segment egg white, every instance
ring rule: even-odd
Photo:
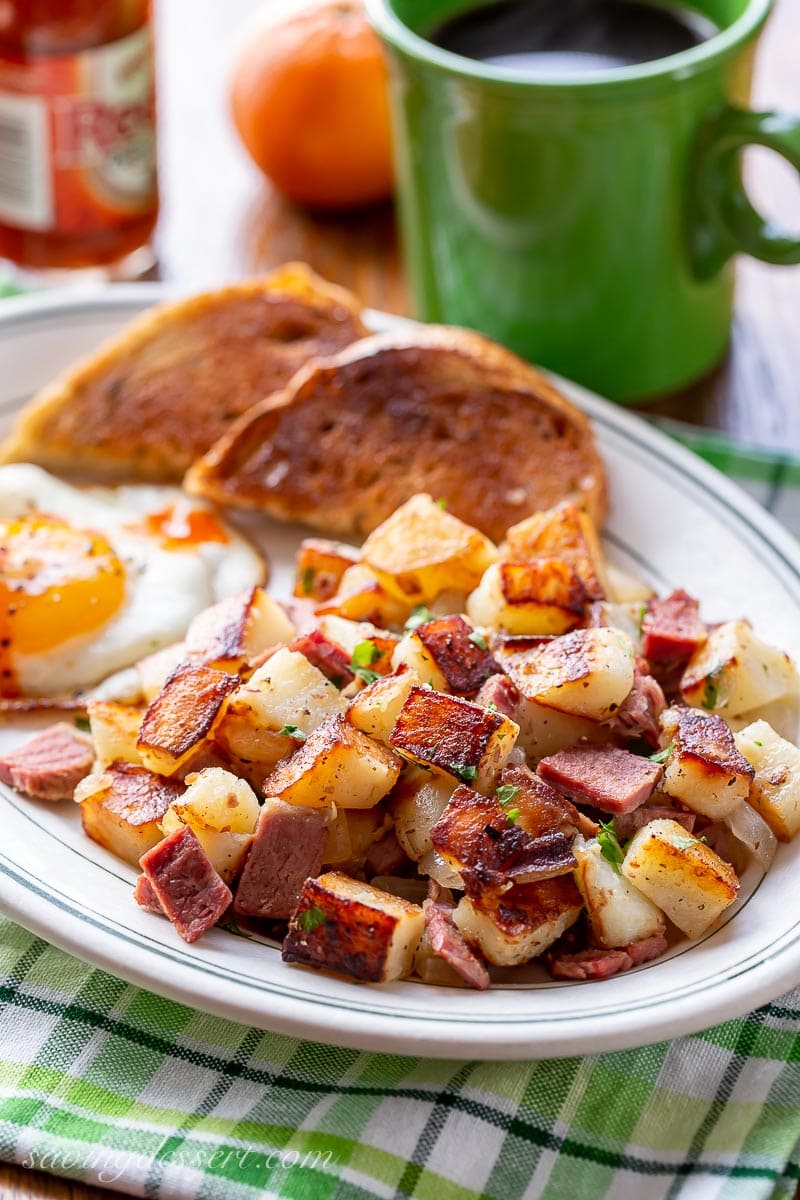
[[[195,615],[215,602],[263,581],[266,567],[253,546],[223,522],[228,539],[225,543],[200,542],[186,549],[171,549],[159,544],[159,538],[134,528],[150,513],[159,513],[172,504],[186,504],[188,500],[179,488],[140,486],[75,488],[31,464],[14,464],[0,467],[0,519],[13,519],[39,512],[59,518],[75,528],[103,533],[125,568],[125,598],[122,606],[105,624],[39,654],[20,655],[11,648],[19,691],[25,696],[53,696],[71,693],[94,685],[151,652],[181,639]],[[193,499],[187,503],[193,509],[211,507]]]

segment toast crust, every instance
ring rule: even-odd
[[[0,462],[29,461],[68,477],[112,481],[179,481],[192,462],[218,440],[233,420],[267,395],[284,386],[300,366],[316,355],[335,353],[367,332],[361,320],[361,307],[350,293],[321,279],[303,264],[289,264],[266,276],[149,309],[94,354],[70,368],[31,401],[0,448]]]
[[[499,541],[508,527],[532,513],[568,499],[581,504],[600,525],[606,513],[605,471],[587,417],[560,394],[540,372],[494,342],[474,332],[441,326],[421,326],[367,337],[327,360],[307,364],[284,390],[264,400],[236,423],[189,471],[184,483],[187,490],[222,504],[257,509],[280,519],[303,522],[339,536],[364,536],[413,494],[423,490],[446,501],[450,512]]]

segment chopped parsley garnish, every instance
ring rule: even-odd
[[[303,592],[307,595],[312,594],[316,572],[313,567],[309,566],[303,569],[301,577],[301,584]]]
[[[486,638],[479,631],[475,630],[468,635],[468,640],[480,649],[485,651],[488,648]]]
[[[689,836],[674,835],[672,839],[673,845],[679,849],[688,849],[695,845],[699,839]]]
[[[497,706],[495,702],[490,701],[484,706],[488,712],[495,713],[499,711]]]
[[[667,760],[671,754],[674,748],[674,744],[670,744],[670,745],[658,752],[649,756],[650,761],[661,764]]]
[[[74,721],[75,727],[84,732],[90,732],[90,722],[88,718],[84,716],[77,716]]]
[[[296,921],[298,928],[305,932],[309,932],[326,923],[326,917],[324,912],[318,905],[314,905],[298,914]]]
[[[514,824],[519,816],[521,811],[518,807],[507,809],[506,816],[510,824]]]
[[[432,619],[432,615],[430,609],[425,605],[417,605],[412,610],[404,626],[404,632],[409,633],[415,630]]]
[[[514,801],[521,790],[519,786],[507,784],[499,786],[496,790],[496,795],[501,807],[505,808]]]
[[[469,782],[475,780],[477,773],[477,768],[473,765],[466,765],[462,763],[453,762],[449,764],[449,770],[464,782]]]
[[[712,710],[716,707],[719,696],[719,687],[713,677],[709,676],[706,681],[704,690],[701,702],[702,708],[708,711]]]
[[[446,510],[448,506],[448,501],[444,498],[440,498],[435,501],[437,505],[441,510]]]
[[[278,733],[281,735],[289,736],[299,741],[306,741],[307,735],[295,725],[289,724],[285,724]]]
[[[754,740],[754,744],[759,747],[763,749],[763,742],[758,740]]]
[[[647,613],[647,604],[642,604],[639,609],[638,620],[638,628],[640,635],[643,631],[643,624],[645,617]]]
[[[603,857],[611,864],[615,871],[619,875],[619,865],[624,861],[625,855],[624,851],[618,840],[614,827],[613,819],[608,822],[601,822],[597,839]]]
[[[373,640],[365,640],[356,644],[353,653],[351,663],[351,668],[369,667],[381,657],[381,652]]]
[[[350,669],[367,684],[375,682],[380,677],[379,673],[370,669],[372,664],[381,657],[381,651],[372,639],[358,642],[354,648],[350,665]]]

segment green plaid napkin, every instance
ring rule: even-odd
[[[156,1200],[368,1200],[476,1200],[793,1200],[800,1178],[800,989],[747,1016],[691,1037],[622,1052],[521,1064],[437,1061],[343,1050],[250,1029],[154,996],[62,953],[0,917],[0,1159]],[[742,449],[721,436],[671,421],[658,424],[735,479],[800,535],[800,462],[767,450]]]
[[[516,1064],[420,1060],[330,1048],[236,1025],[152,995],[78,961],[6,921],[0,923],[0,967],[3,1007],[0,1019],[0,1155],[24,1165],[148,1197],[232,1200],[290,1196],[294,1200],[363,1200],[368,1197],[468,1200],[479,1196],[505,1200],[662,1200],[791,1200],[800,1176],[800,990],[740,1020],[720,1025],[700,1035],[626,1052]]]

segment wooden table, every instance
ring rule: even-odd
[[[324,276],[351,287],[367,304],[396,313],[408,313],[408,303],[390,209],[386,206],[353,216],[312,218],[289,205],[271,190],[240,148],[226,111],[225,86],[231,48],[256,0],[192,0],[190,15],[186,0],[160,0],[157,6],[163,202],[157,242],[161,275],[198,288],[237,278],[294,258],[307,261]],[[711,378],[650,410],[707,424],[760,444],[800,450],[800,268],[777,270],[748,260],[740,263],[738,306],[730,356]],[[800,5],[797,0],[777,0],[773,20],[763,41],[756,83],[755,104],[800,110],[800,76],[796,63],[800,40]],[[794,173],[773,156],[755,150],[747,164],[752,193],[765,212],[800,230],[800,187]],[[100,1200],[117,1194],[0,1163],[0,1195],[7,1200]]]

